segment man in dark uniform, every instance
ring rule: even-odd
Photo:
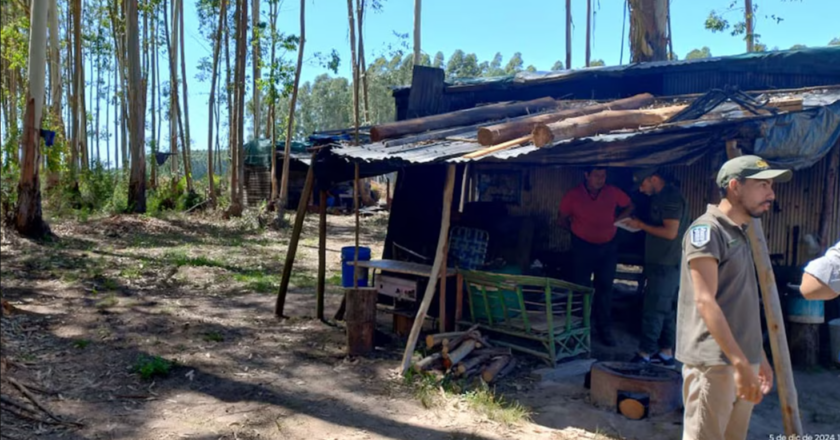
[[[760,317],[760,294],[755,265],[747,231],[752,221],[769,211],[775,199],[773,183],[790,181],[792,174],[789,170],[773,169],[758,156],[748,155],[728,160],[719,170],[717,181],[722,197],[720,205],[709,205],[706,212],[694,221],[683,238],[682,267],[678,309],[676,358],[682,363],[684,413],[683,440],[733,440],[746,438],[753,408],[773,387],[773,372],[764,350]]]
[[[655,363],[668,367],[674,367],[673,348],[675,344],[676,302],[680,279],[681,238],[689,224],[688,205],[678,188],[674,186],[672,181],[656,169],[646,169],[634,173],[634,181],[639,187],[640,192],[650,196],[650,211],[646,222],[635,218],[628,221],[629,226],[640,229],[645,232],[644,272],[647,283],[643,306],[642,327],[642,334],[637,352],[632,362]]]

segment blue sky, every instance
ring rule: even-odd
[[[441,50],[447,58],[457,49],[476,54],[481,61],[490,59],[499,51],[506,61],[516,52],[521,52],[525,66],[532,64],[539,70],[548,70],[556,60],[565,60],[565,2],[558,0],[521,0],[514,2],[498,0],[423,0],[421,48],[431,56]],[[786,49],[795,44],[821,47],[840,34],[837,20],[840,15],[840,0],[752,0],[760,6],[756,20],[756,31],[768,48]],[[743,39],[724,33],[714,34],[704,29],[704,21],[712,9],[726,10],[731,0],[672,0],[671,13],[674,52],[682,59],[692,49],[708,46],[714,56],[739,54],[746,51]],[[307,0],[307,39],[305,50],[307,60],[316,52],[328,53],[337,49],[342,59],[339,75],[350,77],[347,7],[345,0]],[[194,78],[200,58],[211,55],[209,43],[203,40],[197,30],[199,25],[193,2],[187,0],[185,18],[187,65],[189,80],[189,103],[194,149],[204,149],[206,145],[207,104],[209,83],[198,83]],[[393,33],[411,34],[413,27],[413,0],[382,0],[383,11],[367,13],[364,25],[366,56],[368,62],[401,42]],[[607,65],[619,65],[624,40],[623,62],[628,63],[629,49],[626,37],[630,25],[624,27],[623,0],[592,0],[595,13],[592,53],[592,59],[603,59]],[[573,0],[573,68],[582,67],[584,62],[586,27],[586,1]],[[298,34],[300,2],[287,0],[282,4],[278,26],[283,32]],[[311,62],[303,66],[302,83],[328,71]],[[771,14],[785,18],[780,24],[763,17]],[[724,16],[732,22],[739,20],[739,12],[732,12]],[[263,0],[263,11],[267,17],[268,3]],[[297,54],[287,54],[293,61]],[[411,35],[406,42],[411,45]]]

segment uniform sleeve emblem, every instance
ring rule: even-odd
[[[707,225],[700,225],[692,227],[689,231],[689,239],[692,245],[696,247],[700,247],[706,245],[710,240],[710,227]]]

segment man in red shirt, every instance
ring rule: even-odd
[[[601,342],[609,346],[615,346],[615,340],[612,334],[611,299],[617,263],[617,245],[614,239],[617,231],[615,221],[629,216],[633,209],[632,201],[627,194],[615,186],[605,184],[607,172],[605,168],[591,167],[584,172],[585,179],[583,183],[569,191],[563,198],[560,205],[560,225],[571,230],[571,242],[574,274],[570,281],[578,285],[592,286],[593,273],[595,291],[593,300],[592,315],[595,328]],[[623,210],[616,216],[619,208]]]

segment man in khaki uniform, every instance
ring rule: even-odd
[[[728,161],[720,169],[716,181],[721,191],[722,200],[719,205],[709,205],[707,211],[690,225],[683,238],[681,280],[678,303],[676,357],[683,364],[684,440],[730,440],[746,438],[753,407],[773,388],[773,372],[763,348],[760,318],[760,293],[747,233],[750,220],[760,217],[770,209],[775,198],[773,183],[790,181],[792,174],[789,170],[772,169],[758,156],[743,156]]]

